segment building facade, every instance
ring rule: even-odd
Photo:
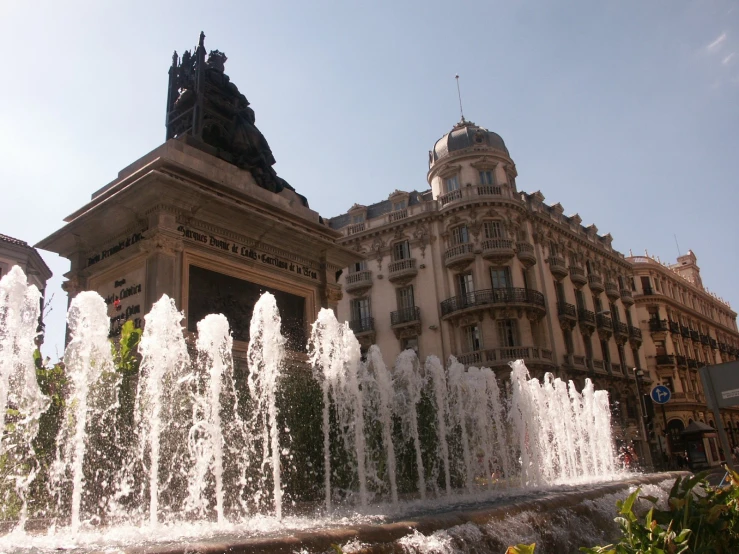
[[[37,250],[24,241],[6,235],[0,234],[0,278],[10,271],[12,267],[17,265],[23,270],[27,277],[28,283],[36,286],[43,295],[45,291],[47,282],[52,276],[51,270],[40,256]]]
[[[428,191],[394,192],[386,200],[369,206],[356,205],[329,223],[343,234],[342,243],[364,258],[344,271],[339,280],[345,293],[338,307],[339,318],[348,321],[364,347],[377,343],[389,361],[404,348],[415,348],[421,357],[435,355],[444,360],[453,355],[465,365],[486,366],[506,373],[509,361],[524,358],[531,373],[540,377],[547,371],[582,385],[587,376],[610,391],[624,438],[641,439],[634,368],[643,368],[644,359],[640,352],[642,337],[634,307],[631,264],[612,245],[611,235],[600,236],[595,225],[583,226],[579,215],[566,216],[561,204],[547,205],[542,192],[522,193],[516,187],[517,169],[501,136],[463,120],[437,142],[429,154]]]
[[[664,413],[655,413],[656,434],[666,454],[684,453],[686,446],[682,431],[695,421],[716,428],[719,423],[724,426],[732,448],[739,443],[739,409],[722,410],[722,422],[714,421],[713,412],[708,409],[698,369],[704,366],[736,360],[739,355],[739,333],[737,329],[736,314],[727,303],[707,291],[703,285],[695,254],[690,250],[686,255],[680,256],[675,264],[665,264],[650,256],[635,256],[627,258],[634,270],[634,295],[639,323],[645,339],[643,348],[648,371],[653,381],[666,385],[672,392],[672,398],[664,407]],[[715,437],[709,444],[709,448],[717,448]]]

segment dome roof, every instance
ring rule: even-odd
[[[446,134],[436,142],[433,149],[430,153],[430,167],[442,159],[458,151],[469,149],[494,149],[499,150],[508,155],[508,151],[503,140],[499,135],[484,128],[480,127],[469,121],[463,120],[456,124],[450,132]]]

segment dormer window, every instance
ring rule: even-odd
[[[352,217],[352,224],[354,224],[361,223],[365,221],[365,214],[366,213],[362,212],[361,213],[353,214]]]
[[[494,185],[495,183],[494,174],[492,170],[481,170],[479,172],[480,184],[485,185]]]
[[[452,191],[459,190],[460,186],[459,183],[458,176],[454,175],[445,179],[445,185],[447,193]]]
[[[406,201],[404,200],[400,200],[402,201],[393,202],[393,211],[397,211],[402,210],[406,208]]]

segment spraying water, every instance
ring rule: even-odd
[[[153,527],[157,525],[161,508],[166,516],[182,509],[183,495],[190,462],[187,448],[192,414],[192,383],[194,376],[190,371],[189,358],[181,324],[184,315],[176,309],[175,301],[164,295],[152,307],[151,311],[145,318],[145,326],[139,349],[142,356],[135,412],[138,435],[138,460],[148,478],[140,484],[144,490],[148,487],[149,507],[149,524]]]
[[[425,499],[426,493],[426,485],[418,423],[417,406],[421,399],[421,394],[424,384],[423,377],[419,370],[418,358],[413,350],[406,350],[400,354],[396,360],[394,371],[394,384],[396,391],[396,411],[400,417],[403,430],[403,436],[412,438],[415,454],[418,484],[418,489],[421,499]]]
[[[188,443],[192,462],[188,484],[187,511],[194,512],[202,517],[206,515],[211,504],[208,492],[208,477],[212,476],[214,484],[215,507],[217,522],[225,522],[223,473],[224,469],[224,427],[221,416],[223,400],[224,384],[228,385],[228,380],[233,366],[232,355],[232,340],[227,319],[222,314],[211,314],[198,323],[198,336],[196,344],[200,365],[198,374],[199,381],[193,404],[193,423],[189,432]]]
[[[38,432],[38,419],[48,406],[48,399],[42,394],[37,382],[34,361],[35,340],[40,312],[41,295],[36,287],[27,285],[26,277],[18,266],[14,266],[0,281],[0,405],[3,433],[0,442],[0,457],[5,457],[5,467],[28,468],[25,473],[17,470],[13,487],[5,490],[4,501],[6,505],[12,503],[11,490],[16,494],[21,503],[21,508],[18,528],[23,529],[27,515],[26,494],[37,473],[32,443]],[[17,415],[13,417],[14,425],[8,425],[8,409],[14,409]]]
[[[398,498],[395,451],[392,438],[393,420],[392,416],[394,395],[393,380],[385,364],[378,346],[374,345],[368,350],[367,363],[368,372],[373,376],[378,392],[378,414],[382,428],[382,440],[386,457],[388,478],[390,486],[391,500],[393,506],[397,504]]]
[[[71,339],[65,351],[64,362],[70,386],[70,392],[58,441],[58,453],[53,483],[58,493],[58,500],[62,505],[66,504],[67,479],[71,476],[71,526],[74,531],[80,527],[83,495],[89,498],[91,514],[95,511],[96,498],[105,493],[99,482],[86,482],[85,471],[88,456],[97,457],[99,451],[109,451],[115,440],[110,431],[111,417],[117,405],[117,387],[119,379],[115,371],[108,335],[109,320],[105,300],[95,292],[86,291],[78,294],[71,302],[67,317],[68,327]]]
[[[451,482],[449,448],[447,438],[448,433],[447,424],[447,419],[449,415],[448,396],[445,372],[441,361],[435,356],[430,356],[426,358],[425,367],[427,376],[431,379],[431,383],[433,387],[433,398],[435,402],[438,443],[437,452],[437,458],[442,461],[444,473],[445,494],[451,495]]]
[[[322,419],[324,438],[324,484],[327,511],[331,512],[330,408],[332,399],[337,413],[339,435],[346,451],[353,452],[359,485],[359,499],[362,506],[367,505],[366,447],[364,433],[363,394],[359,387],[360,353],[359,344],[346,323],[340,324],[331,310],[322,308],[312,329],[310,341],[310,359],[314,369],[314,375],[321,384],[324,402]]]
[[[296,468],[281,465],[281,457],[289,454],[279,437],[290,437],[290,450],[301,447],[287,429],[280,429],[277,390],[285,384],[285,343],[275,297],[265,294],[255,306],[247,355],[249,389],[236,387],[229,323],[223,315],[210,315],[198,324],[197,357],[189,355],[181,322],[183,315],[166,295],[151,308],[139,348],[141,358],[130,443],[121,443],[117,423],[119,379],[112,362],[105,303],[96,293],[82,293],[73,300],[68,316],[71,340],[64,357],[71,389],[58,442],[59,455],[51,475],[58,500],[57,514],[73,533],[83,533],[99,523],[130,525],[149,536],[211,522],[220,530],[264,520],[267,510],[273,509],[275,522],[283,518],[284,471]],[[345,510],[353,501],[363,513],[370,500],[397,506],[401,481],[411,497],[454,497],[466,491],[476,494],[495,483],[533,487],[611,476],[615,471],[607,392],[595,390],[588,380],[582,392],[549,374],[542,382],[530,378],[522,360],[511,364],[510,396],[490,368],[467,368],[452,357],[447,369],[432,355],[422,366],[412,351],[401,354],[389,372],[377,347],[369,349],[366,365],[361,363],[359,344],[347,324],[340,324],[330,310],[322,310],[311,332],[309,360],[321,391],[315,390],[315,417],[300,429],[323,453],[323,492],[328,513],[337,497],[345,498]],[[32,358],[39,295],[15,271],[0,282],[0,396],[5,406],[22,407],[27,416],[26,451],[45,400],[36,387]],[[397,464],[396,445],[408,445],[409,464]],[[22,498],[30,480],[13,476],[18,498]],[[421,430],[420,405],[436,412],[423,415],[436,423]],[[432,470],[426,474],[423,456],[434,450],[423,440],[434,440],[436,460],[425,460]],[[11,453],[8,433],[0,444],[6,454]],[[435,484],[443,468],[443,490]],[[245,422],[239,414],[245,407],[250,419]]]
[[[282,492],[280,469],[280,441],[277,417],[276,393],[281,373],[284,369],[285,340],[280,331],[281,321],[274,295],[265,292],[255,306],[250,328],[250,340],[248,352],[249,376],[248,381],[253,405],[252,428],[254,432],[254,437],[261,446],[261,461],[260,468],[262,472],[259,489],[263,492],[267,487],[267,480],[263,473],[266,467],[271,467],[271,474],[275,515],[279,520],[282,516]]]

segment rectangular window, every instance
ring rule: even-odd
[[[522,277],[523,281],[524,289],[529,289],[529,284],[528,271],[526,268],[522,268]]]
[[[393,245],[393,261],[398,261],[411,258],[409,245],[408,241],[401,241]]]
[[[566,300],[564,286],[561,281],[557,281],[555,285],[556,298],[559,305],[564,304]]]
[[[397,291],[398,308],[401,310],[415,307],[414,298],[413,285],[401,288],[400,287]]]
[[[397,211],[405,209],[406,205],[405,200],[397,202],[393,202],[393,211]]]
[[[401,342],[401,350],[404,351],[409,349],[412,350],[418,355],[418,336],[403,338]]]
[[[609,306],[610,308],[611,316],[614,323],[615,324],[620,322],[620,315],[617,307],[612,303],[611,302]]]
[[[626,314],[627,324],[629,327],[633,326],[633,323],[631,314],[629,310],[627,308]]]
[[[602,312],[602,305],[600,300],[597,296],[593,296],[593,304],[595,313],[597,314]]]
[[[495,184],[494,178],[494,174],[492,170],[479,170],[480,183],[484,185],[491,185]]]
[[[455,245],[461,244],[465,244],[469,242],[469,234],[468,229],[466,225],[462,225],[452,229],[452,244]]]
[[[567,354],[574,354],[574,347],[573,336],[572,331],[568,328],[563,328],[563,333],[566,351]]]
[[[490,269],[492,289],[505,289],[511,287],[510,273],[508,267],[499,268],[491,267]]]
[[[445,180],[446,192],[451,192],[457,190],[459,190],[460,186],[459,183],[457,175],[450,177]]]
[[[361,223],[365,221],[365,214],[363,213],[359,213],[361,214],[356,214],[352,216],[352,223],[354,224]]]
[[[474,286],[473,277],[471,273],[466,273],[457,275],[457,283],[459,294],[462,296],[472,295],[470,294],[474,292]]]
[[[503,226],[500,221],[484,221],[484,235],[485,239],[490,239],[505,238],[505,234]]]
[[[480,330],[478,325],[472,325],[464,328],[466,352],[473,352],[478,351],[482,349],[482,344]]]
[[[361,261],[353,263],[353,264],[349,266],[349,273],[351,274],[366,270],[367,268],[367,264],[366,260],[361,260]]]
[[[617,345],[618,349],[619,363],[621,364],[622,370],[625,374],[627,370],[627,367],[624,346],[621,344]]]
[[[584,296],[583,292],[580,290],[576,290],[575,295],[576,293],[576,299],[577,309],[582,310],[586,309],[585,303]]]
[[[603,359],[604,362],[610,362],[610,352],[608,342],[605,340],[601,340],[600,342]]]
[[[650,282],[649,277],[643,276],[641,278],[641,282],[642,290],[645,291],[649,291],[651,290],[651,286]]]
[[[637,348],[632,348],[632,353],[633,363],[635,368],[639,368],[640,367],[639,356],[639,352]]]
[[[352,320],[355,321],[365,320],[371,317],[370,302],[369,298],[363,298],[359,299],[351,300],[351,308]]]
[[[510,320],[499,320],[498,324],[499,342],[502,347],[513,347],[518,346],[517,320],[508,319]]]

